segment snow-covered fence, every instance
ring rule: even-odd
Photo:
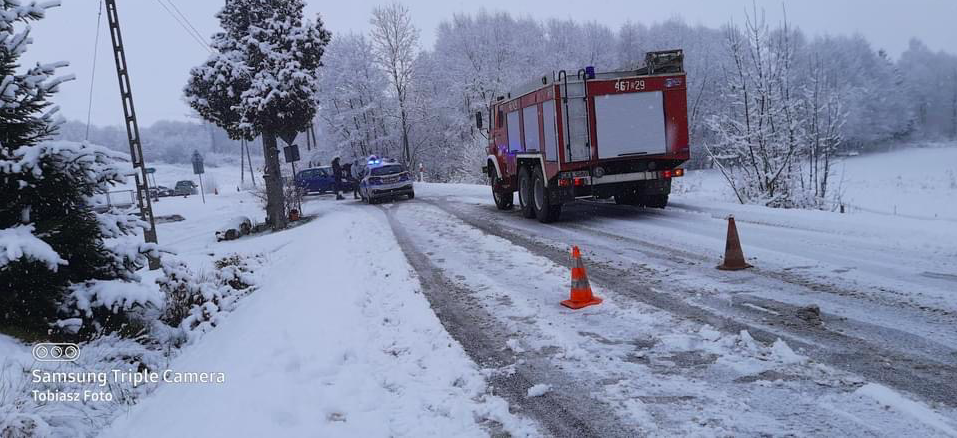
[[[113,208],[117,208],[121,210],[125,210],[130,208],[136,204],[135,195],[133,190],[117,190],[115,191],[110,191],[101,196],[97,197],[94,202],[93,210],[98,213],[105,213]]]
[[[828,200],[827,203],[833,206],[834,209],[844,213],[863,212],[874,214],[889,216],[894,216],[911,219],[924,220],[940,220],[944,221],[957,222],[957,217],[941,216],[937,214],[933,216],[920,215],[907,213],[903,213],[899,212],[895,205],[894,210],[881,210],[841,201],[832,201]]]

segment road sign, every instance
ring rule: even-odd
[[[293,144],[284,148],[284,153],[286,163],[293,163],[300,160],[299,149],[297,145]]]
[[[192,162],[193,170],[194,174],[204,174],[204,164],[202,155],[198,151],[194,151],[192,158]]]

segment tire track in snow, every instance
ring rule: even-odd
[[[916,395],[926,400],[957,408],[957,366],[923,358],[910,356],[864,340],[808,324],[800,324],[798,319],[785,316],[790,324],[771,325],[761,320],[769,314],[740,305],[730,314],[724,314],[690,303],[680,296],[693,296],[697,291],[686,291],[682,294],[661,293],[649,287],[644,279],[635,277],[632,271],[594,263],[589,265],[589,274],[592,279],[605,286],[650,305],[687,319],[712,326],[727,333],[737,333],[745,329],[757,340],[769,344],[780,338],[795,348],[802,348],[808,356],[841,369],[858,374],[872,380]],[[535,254],[549,259],[558,264],[563,264],[567,259],[566,251],[519,233],[515,229],[488,215],[478,216],[473,212],[469,214],[448,206],[446,202],[424,201],[429,204],[488,234],[503,238]]]
[[[920,354],[933,361],[939,360],[949,365],[957,365],[957,349],[900,329],[835,315],[822,314],[829,328],[853,329],[856,333],[869,335],[867,342],[877,342],[892,348],[905,346],[907,350],[897,350],[902,354]],[[942,325],[957,323],[956,315],[949,311],[921,306],[912,303],[895,301],[888,303],[871,295],[852,289],[809,279],[787,270],[779,271],[758,267],[754,267],[747,272],[809,291],[831,294],[891,307],[904,306],[931,322]],[[719,282],[723,280],[720,272],[710,268],[716,262],[714,257],[674,248],[639,238],[623,235],[576,223],[563,223],[563,227],[577,229],[583,232],[630,243],[639,247],[629,246],[628,250],[637,252],[652,259],[663,259],[683,266],[702,265],[707,267],[694,273]],[[744,293],[731,296],[731,306],[736,307],[733,312],[747,312],[755,309],[747,307],[753,305],[776,310],[782,314],[792,316],[801,310],[800,306],[769,298]],[[720,298],[712,297],[701,300],[710,307],[718,309],[727,308],[728,302]],[[792,325],[795,321],[791,318],[778,318],[777,324]],[[752,319],[759,319],[768,315],[751,312]],[[659,272],[652,278],[664,278],[667,274]],[[603,248],[613,251],[609,246]]]
[[[840,297],[832,305],[845,308],[856,307],[857,303],[844,300],[865,301],[885,309],[895,309],[898,313],[893,317],[916,318],[924,323],[924,330],[917,332],[905,331],[884,320],[884,324],[832,314],[828,322],[831,327],[850,330],[869,342],[896,347],[906,347],[902,354],[918,353],[931,360],[941,360],[950,365],[957,365],[957,349],[949,344],[951,331],[939,332],[938,327],[954,327],[957,323],[957,313],[936,307],[930,307],[895,297],[908,297],[902,292],[881,286],[876,287],[885,295],[874,295],[844,286],[814,279],[789,269],[775,270],[758,266],[747,271],[772,282],[764,286],[775,290],[784,285],[793,286],[801,294],[812,298],[814,293]],[[648,259],[667,262],[673,269],[717,282],[725,282],[726,278],[718,271],[713,270],[710,265],[718,263],[721,254],[706,255],[665,245],[641,238],[584,224],[567,221],[557,225],[546,225],[552,229],[566,231],[571,228],[584,234],[632,244],[625,247],[614,247],[591,241],[591,246],[619,255],[622,249],[640,254]],[[791,315],[801,308],[795,304],[747,292],[730,296],[731,303],[737,312],[748,310],[740,308],[750,303],[766,307],[769,302],[776,308]],[[628,207],[600,202],[587,202],[591,205],[603,205],[610,210],[611,220],[621,222],[617,215],[634,216],[635,210]],[[723,309],[727,307],[727,299],[713,297],[702,300],[708,307]],[[643,265],[647,278],[666,278],[670,273]],[[486,218],[506,227],[527,232],[531,229],[517,224],[507,223],[490,215]],[[539,242],[563,250],[565,244],[556,244],[547,237],[540,237]],[[665,216],[659,211],[651,211],[655,216]],[[533,222],[533,226],[541,226]]]
[[[448,333],[461,344],[471,359],[483,368],[496,369],[511,365],[516,361],[503,347],[509,338],[509,332],[480,306],[470,292],[442,274],[442,269],[432,264],[428,257],[416,245],[396,216],[395,208],[381,208],[385,213],[397,240],[410,264],[417,273],[425,295]],[[578,383],[561,375],[560,371],[535,361],[515,365],[515,373],[495,373],[489,377],[496,394],[507,399],[512,406],[519,407],[522,412],[538,421],[554,437],[620,437],[636,436],[637,432],[624,429],[609,418],[609,409],[602,408],[603,402],[588,397],[584,387],[566,395],[556,390],[537,397],[527,397],[528,389],[539,383],[560,380],[563,387],[579,387]]]

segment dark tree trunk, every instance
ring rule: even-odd
[[[409,133],[406,110],[405,110],[404,105],[401,109],[402,140],[403,144],[403,160],[406,167],[409,170],[412,166],[412,160],[409,141]]]
[[[287,224],[285,210],[285,204],[278,149],[276,133],[268,132],[262,134],[263,149],[265,161],[265,173],[264,177],[267,199],[267,204],[266,208],[267,216],[273,230],[277,231],[285,228]]]

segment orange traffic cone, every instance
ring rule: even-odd
[[[589,306],[600,304],[603,300],[594,296],[590,287],[585,268],[581,259],[580,251],[577,246],[573,246],[572,255],[574,265],[571,270],[572,278],[571,284],[570,299],[560,302],[564,306],[573,309],[578,309]]]
[[[738,235],[733,215],[728,216],[728,227],[726,245],[726,250],[723,264],[716,267],[721,270],[730,270],[728,271],[740,270],[752,267],[752,265],[748,264],[745,260]]]

